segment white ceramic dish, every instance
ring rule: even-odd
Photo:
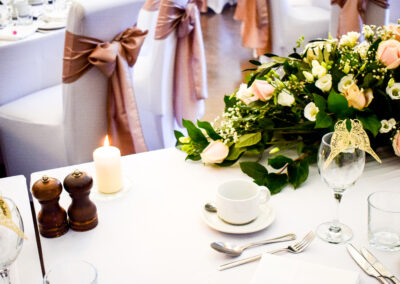
[[[260,206],[260,215],[253,221],[247,224],[243,225],[236,225],[228,224],[218,217],[217,213],[208,212],[203,208],[203,212],[202,216],[205,223],[210,227],[216,230],[224,233],[237,234],[244,234],[256,232],[264,229],[270,225],[274,221],[276,216],[274,208],[270,204],[266,203],[262,203]]]

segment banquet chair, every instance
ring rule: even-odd
[[[221,14],[224,8],[227,4],[232,5],[233,5],[238,1],[234,0],[206,0],[207,2],[207,7],[208,7],[213,10],[216,14]]]
[[[93,150],[100,145],[107,132],[106,103],[108,80],[97,68],[91,68],[88,72],[75,82],[68,84],[56,84],[39,89],[35,88],[27,89],[16,99],[0,106],[0,115],[1,147],[8,175],[24,174],[28,179],[31,172],[73,164],[91,161]],[[76,34],[96,38],[103,41],[110,41],[119,33],[135,24],[142,2],[137,2],[130,0],[81,0],[73,2],[67,20],[67,31]],[[35,70],[32,66],[32,72],[41,72],[43,77],[53,76],[56,71],[61,81],[61,73],[59,69],[50,69],[45,66],[37,65],[40,70]],[[24,85],[25,80],[21,73],[20,67],[9,65],[7,72],[20,79],[20,84]],[[39,52],[44,58],[48,51],[44,46]],[[29,53],[20,55],[29,57]]]
[[[370,25],[374,25],[378,26],[387,25],[389,20],[389,9],[382,8],[372,1],[367,1],[367,4],[365,16],[365,24]],[[330,34],[331,32],[332,37],[337,37],[339,21],[340,10],[341,10],[340,6],[334,3],[331,7],[331,11],[329,28]],[[399,0],[395,0],[390,2],[391,3]],[[357,31],[360,32],[362,31]]]
[[[317,38],[326,38],[328,35],[330,11],[326,9],[326,5],[322,4],[317,6],[312,3],[309,5],[301,5],[291,6],[288,0],[269,0],[270,6],[272,22],[271,28],[272,34],[272,52],[278,55],[285,56],[293,52],[292,48],[296,46],[296,41],[303,35],[306,43],[310,40]],[[316,3],[321,2],[325,2],[323,1],[316,1]]]

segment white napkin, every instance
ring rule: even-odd
[[[35,33],[38,28],[37,24],[33,23],[35,24],[23,26],[22,25],[12,26],[8,26],[5,28],[0,30],[0,40],[9,41],[21,40],[22,39],[31,35]]]
[[[319,264],[308,263],[297,260],[292,256],[288,257],[278,256],[270,254],[264,254],[261,260],[251,283],[254,284],[276,283],[283,284],[322,284],[354,284],[359,283],[359,275],[357,272],[324,266]]]
[[[64,11],[50,11],[52,12],[45,11],[41,17],[39,18],[42,20],[46,22],[65,22],[67,17],[67,10],[62,10]]]

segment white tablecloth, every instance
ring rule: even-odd
[[[12,266],[11,273],[15,273],[18,275],[11,275],[12,279],[17,280],[16,284],[41,283],[42,279],[42,274],[36,240],[30,205],[25,177],[23,175],[0,179],[0,195],[11,198],[16,204],[19,210],[24,223],[24,227],[25,233],[29,240],[24,240],[23,246],[17,259]]]
[[[320,179],[315,166],[311,167],[310,176],[306,183],[295,191],[288,187],[281,193],[272,197],[271,203],[276,209],[277,217],[274,223],[268,228],[257,233],[239,236],[220,233],[209,228],[201,218],[204,203],[214,200],[216,185],[233,178],[248,178],[238,167],[224,168],[205,166],[197,162],[184,162],[185,154],[173,148],[123,157],[123,174],[132,181],[133,187],[124,197],[115,200],[99,201],[93,198],[97,205],[99,217],[99,225],[94,230],[82,233],[70,231],[65,235],[56,239],[41,239],[46,269],[66,259],[84,259],[94,264],[99,269],[99,283],[250,283],[258,263],[253,263],[221,272],[217,270],[217,266],[230,260],[230,258],[212,250],[208,244],[218,240],[242,243],[273,237],[286,233],[295,232],[299,238],[319,224],[332,218],[334,214],[334,200],[330,192]],[[384,160],[384,164],[380,165],[372,161],[367,163],[365,171],[359,182],[345,194],[342,203],[342,220],[354,230],[353,244],[367,246],[367,197],[370,192],[385,189],[399,190],[400,180],[400,159],[393,157]],[[316,239],[306,251],[297,255],[285,255],[288,257],[356,271],[361,271],[350,257],[343,245],[332,245]],[[90,174],[94,174],[93,163],[51,170],[32,174],[32,183],[45,174],[62,180],[76,168],[86,171]],[[392,271],[400,277],[400,253],[388,253],[370,249]],[[286,243],[266,246],[246,250],[243,256],[248,256],[286,245]],[[361,284],[373,284],[378,282],[361,272]],[[64,191],[61,200],[63,207],[68,208],[70,202],[68,194]]]

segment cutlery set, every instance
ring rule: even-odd
[[[364,272],[368,275],[377,279],[380,283],[385,284],[400,284],[400,280],[387,270],[382,263],[365,248],[363,248],[359,251],[351,244],[347,244],[347,250],[353,259]]]

